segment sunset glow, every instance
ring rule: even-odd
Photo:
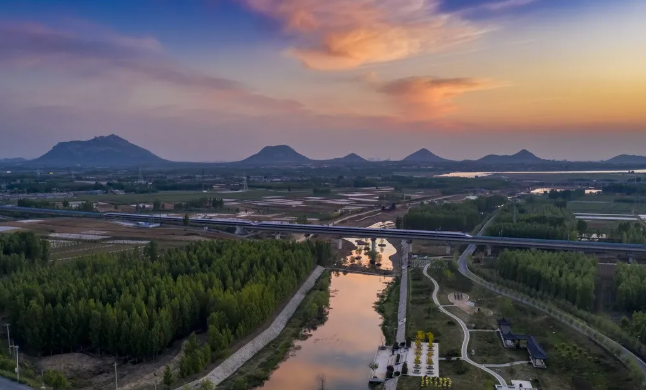
[[[367,157],[400,158],[421,147],[441,152],[447,158],[476,158],[488,153],[513,153],[524,147],[545,158],[602,159],[621,153],[641,154],[646,140],[646,3],[642,1],[470,0],[301,0],[79,1],[7,0],[0,7],[0,157],[35,157],[57,142],[116,133],[168,159],[193,161],[227,161],[240,159],[268,144],[288,144],[312,158],[334,157],[356,152]],[[555,136],[562,142],[556,148],[551,143]]]

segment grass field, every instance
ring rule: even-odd
[[[594,342],[570,329],[552,317],[538,313],[521,304],[513,303],[513,309],[505,316],[512,324],[513,333],[530,334],[536,338],[548,355],[547,369],[535,369],[530,364],[496,369],[508,383],[512,380],[536,380],[540,389],[577,390],[615,390],[636,389],[635,384],[630,382],[628,370]],[[410,303],[407,318],[409,337],[418,330],[433,331],[440,346],[440,356],[446,356],[450,350],[458,351],[464,336],[458,325],[451,325],[450,318],[434,307],[430,298],[433,289],[431,281],[421,276],[420,270],[412,270]],[[445,307],[469,324],[474,324],[479,328],[494,328],[495,319],[503,316],[497,311],[502,297],[472,285],[471,281],[458,274],[451,281],[446,278],[438,280],[441,289],[437,296],[444,297],[450,292],[459,291],[469,294],[469,299],[474,301],[480,306],[494,310],[494,316],[469,315],[457,307]],[[526,349],[504,349],[497,332],[470,332],[469,351],[473,360],[485,364],[498,364],[529,360]],[[453,390],[492,389],[493,383],[486,373],[471,366],[465,366],[461,363],[442,361],[439,368],[440,376],[453,379]],[[572,367],[566,367],[558,357],[556,346],[562,344],[575,345],[583,349],[585,358],[578,359]],[[410,390],[420,388],[421,379],[402,377],[397,389]],[[432,269],[429,273],[435,277],[442,273],[441,269]],[[448,299],[442,298],[441,304],[448,304]]]

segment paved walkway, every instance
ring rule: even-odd
[[[506,386],[505,380],[498,374],[492,370],[487,368],[484,366],[471,360],[468,355],[468,346],[470,338],[470,332],[466,325],[460,318],[446,310],[439,302],[437,295],[439,290],[439,286],[435,279],[434,279],[427,273],[429,265],[424,267],[423,272],[426,277],[431,280],[434,286],[434,290],[432,296],[433,301],[440,311],[452,318],[461,326],[464,336],[461,351],[461,359],[474,366],[492,375],[502,386]]]
[[[499,286],[492,284],[473,274],[468,268],[468,257],[473,254],[476,248],[476,244],[470,244],[460,257],[458,267],[460,273],[475,283],[484,287],[492,291],[522,303],[539,311],[559,320],[563,324],[584,335],[591,338],[595,335],[602,338],[606,343],[620,349],[620,357],[631,359],[637,363],[646,378],[646,362],[624,347],[610,338],[588,326],[576,324],[578,323],[570,320],[576,318],[557,308],[553,307],[551,313],[544,308],[531,301],[529,298],[509,290],[504,290]],[[495,220],[495,213],[484,225],[477,235],[481,236],[489,225]]]
[[[25,385],[19,384],[18,383],[8,379],[0,377],[0,389],[5,390],[32,390],[32,388]]]
[[[314,286],[317,280],[325,270],[323,267],[318,266],[296,293],[274,321],[267,329],[233,354],[204,377],[194,381],[188,384],[189,388],[197,388],[202,380],[209,379],[216,386],[234,373],[247,361],[278,336],[285,327],[287,323],[307,294]]]
[[[501,368],[508,367],[516,365],[529,364],[531,364],[531,361],[518,361],[514,362],[501,364],[483,364],[482,366],[490,368]]]
[[[407,287],[408,277],[407,259],[408,257],[408,245],[402,245],[402,253],[400,259],[406,259],[401,262],[402,270],[400,284],[400,292],[398,312],[398,324],[396,336],[396,342],[401,343],[406,341],[406,319],[407,299],[408,285]]]

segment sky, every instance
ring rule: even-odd
[[[101,135],[117,134],[167,159],[182,161],[234,161],[247,157],[267,145],[287,144],[311,158],[333,158],[355,152],[366,158],[399,159],[423,147],[449,159],[475,159],[491,153],[512,154],[524,148],[548,159],[602,160],[622,153],[646,155],[646,2],[642,0],[140,0],[3,0],[0,4],[0,158],[39,157],[59,141],[86,140]]]

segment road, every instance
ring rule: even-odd
[[[345,226],[321,225],[307,225],[276,222],[256,222],[238,219],[213,219],[191,218],[190,223],[197,226],[225,226],[238,228],[244,230],[309,234],[321,234],[342,237],[372,238],[379,237],[390,239],[423,240],[437,241],[455,244],[471,244],[506,247],[550,249],[597,252],[635,254],[646,254],[646,245],[582,241],[551,240],[486,236],[479,235],[475,236],[459,232],[430,231],[416,230],[368,228]],[[0,209],[18,211],[35,214],[62,215],[72,217],[124,220],[136,222],[149,222],[153,220],[160,223],[183,225],[183,217],[171,217],[163,215],[82,212],[63,210],[27,208],[12,206],[0,206]]]
[[[452,318],[460,325],[464,334],[461,350],[461,359],[474,366],[490,374],[498,381],[501,386],[505,387],[506,385],[504,378],[492,370],[482,365],[471,360],[468,355],[468,346],[470,339],[470,333],[468,328],[464,322],[457,316],[446,310],[440,303],[437,296],[439,290],[439,286],[436,280],[431,277],[427,272],[428,268],[431,264],[427,264],[423,270],[424,275],[431,280],[434,286],[434,290],[432,296],[433,301],[440,311]]]
[[[565,325],[578,332],[592,339],[595,334],[599,340],[603,340],[605,345],[610,345],[620,350],[620,357],[630,359],[636,362],[639,366],[646,379],[646,362],[618,343],[601,333],[586,325],[579,325],[580,320],[557,308],[552,306],[549,311],[544,307],[531,300],[530,298],[509,290],[504,290],[500,287],[488,282],[473,274],[468,268],[468,257],[473,254],[477,246],[472,244],[460,255],[458,268],[460,273],[475,283],[480,285],[500,295],[502,295],[531,307],[556,319]],[[495,218],[494,214],[477,234],[481,236],[488,226]]]
[[[5,390],[34,390],[30,387],[28,387],[24,385],[16,383],[16,382],[0,377],[0,389]]]

